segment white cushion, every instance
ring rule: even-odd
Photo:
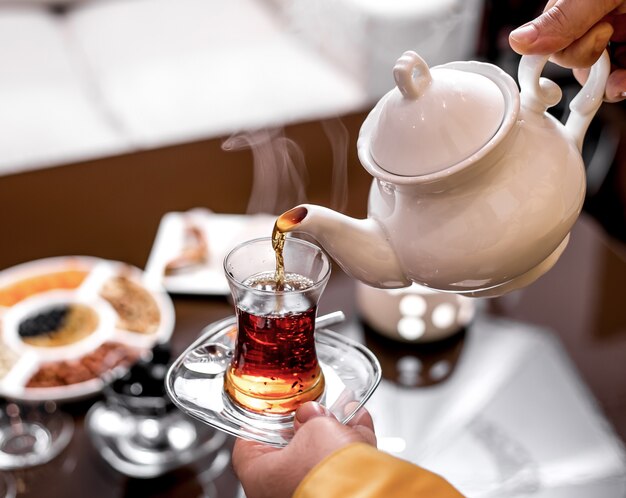
[[[375,101],[394,86],[392,71],[396,61],[406,49],[417,51],[430,66],[452,61],[474,58],[478,41],[478,32],[482,18],[484,0],[289,0],[265,0],[279,10],[293,31],[350,74],[365,89],[369,101]]]
[[[136,0],[132,2],[121,0],[80,7],[67,19],[68,28],[77,46],[85,55],[105,103],[135,143],[148,147],[227,134],[236,131],[337,115],[361,109],[366,103],[361,86],[314,50],[303,46],[294,38],[284,32],[284,26],[263,4],[253,0],[231,0],[224,2],[201,0]]]
[[[39,167],[72,162],[110,154],[120,153],[130,148],[130,144],[106,118],[84,76],[80,62],[73,58],[68,50],[68,43],[54,16],[36,7],[3,7],[0,13],[0,114],[0,175]]]

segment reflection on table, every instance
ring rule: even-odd
[[[470,328],[449,342],[447,350],[433,351],[433,345],[404,346],[400,354],[396,346],[380,346],[379,339],[373,339],[371,331],[364,336],[368,345],[378,342],[377,355],[382,358],[386,375],[368,406],[375,420],[380,448],[444,475],[465,494],[472,497],[531,496],[572,496],[573,489],[582,496],[621,496],[626,488],[625,452],[561,347],[550,331],[517,322],[480,316]],[[442,381],[433,383],[432,376],[442,376]],[[430,380],[420,387],[422,375]]]

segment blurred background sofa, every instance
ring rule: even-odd
[[[224,2],[205,0],[98,0],[65,2],[0,0],[0,175],[118,155],[228,135],[236,132],[340,116],[369,109],[393,84],[391,68],[403,50],[415,49],[432,65],[475,56],[483,10],[483,0],[315,0],[231,0]]]

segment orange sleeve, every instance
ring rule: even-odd
[[[463,496],[443,478],[420,467],[392,456],[363,443],[354,443],[330,455],[310,471],[296,490],[293,498],[407,498],[462,498]]]

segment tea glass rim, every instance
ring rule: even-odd
[[[273,295],[280,295],[287,294],[291,295],[298,294],[306,294],[320,287],[325,286],[330,277],[332,266],[330,259],[321,247],[307,241],[293,237],[287,237],[284,245],[291,244],[306,246],[313,249],[319,253],[324,261],[327,265],[326,272],[315,280],[312,285],[302,289],[284,290],[283,291],[277,290],[258,289],[246,285],[228,271],[227,263],[233,254],[244,247],[263,241],[272,244],[272,237],[266,237],[259,237],[242,242],[233,247],[224,258],[223,263],[224,272],[228,281],[237,287],[262,294]]]

